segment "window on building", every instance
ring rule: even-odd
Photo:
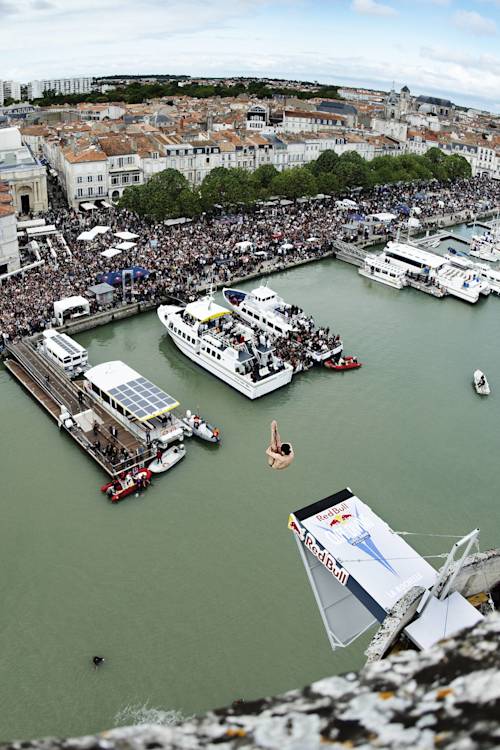
[[[97,176],[97,180],[100,182],[104,181],[103,180],[103,176],[104,175],[100,174]]]
[[[88,175],[87,178],[87,182],[92,182],[93,180],[93,179],[92,175]]]
[[[129,182],[129,176],[128,174],[124,174],[123,176],[122,174],[122,183],[125,184]]]
[[[83,190],[82,188],[78,188],[77,191],[77,197],[82,197],[83,195]]]
[[[133,177],[133,181],[135,182],[139,182],[140,180],[140,176],[138,175],[134,175]]]
[[[78,176],[77,179],[77,183],[81,183],[83,182],[83,178],[82,176]]]
[[[99,195],[103,195],[104,191],[104,190],[103,186],[99,186],[98,189],[98,193]]]
[[[123,167],[124,165],[124,161],[123,157],[119,157],[121,158],[118,158],[118,167]]]

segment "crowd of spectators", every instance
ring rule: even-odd
[[[40,241],[43,265],[19,275],[10,277],[0,284],[0,344],[43,330],[53,323],[53,301],[76,295],[89,296],[88,288],[96,283],[101,274],[139,266],[149,270],[149,276],[134,284],[133,294],[117,285],[113,305],[120,305],[132,301],[156,304],[170,297],[190,301],[210,282],[220,284],[254,273],[282,268],[298,261],[320,257],[329,252],[334,239],[360,243],[386,240],[407,224],[410,210],[424,226],[440,226],[446,221],[463,221],[500,204],[500,185],[486,178],[478,177],[446,184],[433,182],[422,185],[391,185],[350,195],[357,205],[348,209],[333,198],[302,200],[293,203],[258,206],[246,212],[217,216],[205,216],[195,221],[174,226],[153,223],[124,210],[106,209],[84,212],[59,208],[44,215],[47,224],[54,224],[64,237],[71,252],[71,258],[56,241],[51,241],[56,253],[50,254]],[[125,230],[138,235],[134,247],[108,259],[100,253],[119,242],[112,234]],[[109,226],[109,231],[98,235],[93,241],[77,240],[79,234],[97,225]],[[392,212],[397,218],[388,223],[367,220],[368,215]],[[96,301],[92,300],[91,312],[97,312]]]

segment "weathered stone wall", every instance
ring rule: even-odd
[[[328,678],[276,698],[267,698],[214,711],[172,727],[145,726],[114,729],[96,736],[63,740],[53,739],[0,745],[0,750],[141,750],[197,750],[202,748],[236,750],[240,748],[271,750],[310,750],[358,748],[429,750],[483,750],[500,747],[500,615],[490,616],[471,631],[450,639],[423,653],[408,651],[371,665],[359,674]]]

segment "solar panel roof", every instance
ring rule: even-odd
[[[145,421],[154,417],[170,411],[180,404],[171,396],[155,385],[144,377],[139,377],[110,389],[109,393],[127,412],[140,421]]]
[[[62,349],[68,354],[73,355],[79,355],[85,350],[70,339],[70,338],[62,334],[58,334],[58,335],[48,338],[47,342],[53,341],[54,343]]]

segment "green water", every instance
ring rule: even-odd
[[[349,485],[397,530],[461,533],[480,525],[483,548],[499,545],[498,476],[500,397],[500,299],[491,297],[471,306],[454,299],[437,300],[411,290],[396,291],[360,277],[352,266],[329,260],[273,276],[273,288],[343,334],[347,352],[356,353],[367,364],[359,371],[341,374],[318,369],[295,378],[291,385],[257,402],[249,401],[183,357],[167,339],[154,313],[79,335],[93,363],[120,358],[177,397],[185,408],[197,409],[222,428],[224,440],[220,449],[190,440],[186,459],[169,474],[158,479],[144,496],[112,507],[98,491],[103,476],[4,371],[0,369],[1,467],[0,586],[0,738],[82,734],[137,720],[137,706],[194,713],[235,700],[284,691],[330,674],[360,667],[366,639],[332,655],[287,522],[288,512]],[[298,458],[287,472],[270,472],[265,461],[269,421],[277,417],[283,437],[292,440]],[[471,387],[472,371],[478,366],[488,374],[493,395],[482,401]],[[411,540],[422,554],[442,553],[447,541],[425,537]],[[89,666],[93,654],[105,655],[109,663],[95,673]]]

